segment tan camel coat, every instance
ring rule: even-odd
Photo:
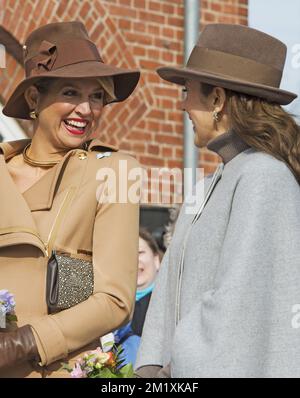
[[[80,149],[70,150],[61,161],[25,192],[21,194],[7,170],[6,160],[22,151],[29,140],[21,140],[0,144],[0,289],[7,289],[15,295],[18,326],[30,324],[34,333],[41,358],[41,366],[34,369],[31,364],[27,363],[0,373],[0,377],[70,377],[66,372],[58,371],[62,362],[81,355],[85,351],[99,346],[99,337],[127,322],[133,309],[136,285],[138,246],[139,207],[137,203],[101,203],[97,198],[100,183],[97,172],[107,166],[126,179],[128,171],[139,167],[136,160],[97,140],[91,140],[87,152]],[[66,252],[84,259],[92,259],[94,270],[94,293],[85,301],[73,307],[53,315],[48,315],[45,297],[47,258],[53,248]],[[103,157],[98,153],[110,151],[109,156]],[[122,171],[118,170],[121,163]]]

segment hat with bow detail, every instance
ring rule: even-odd
[[[167,81],[182,85],[190,79],[225,88],[235,91],[259,97],[284,105],[288,104],[295,99],[297,95],[279,88],[282,76],[287,50],[286,45],[277,39],[260,31],[242,25],[220,24],[211,24],[206,26],[200,35],[199,39],[192,52],[185,67],[181,68],[171,67],[162,67],[157,70],[158,74]]]
[[[23,47],[24,53],[25,78],[16,88],[3,109],[3,113],[8,116],[24,119],[30,119],[29,114],[30,110],[24,97],[24,93],[27,88],[37,82],[42,78],[89,78],[112,77],[114,82],[114,93],[116,98],[110,102],[117,102],[125,100],[134,90],[138,82],[140,75],[139,70],[130,70],[117,67],[104,63],[96,46],[90,39],[84,26],[81,22],[75,21],[70,22],[65,22],[51,23],[38,28],[29,35]]]

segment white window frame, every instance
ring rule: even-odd
[[[3,138],[3,141],[11,141],[21,139],[28,138],[25,133],[24,131],[14,118],[9,117],[5,116],[2,112],[3,106],[0,102],[0,133]]]

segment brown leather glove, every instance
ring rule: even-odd
[[[40,360],[37,348],[35,339],[30,326],[29,325],[25,325],[16,330],[17,331],[0,333],[0,370],[10,367],[27,360],[33,360],[37,362]]]

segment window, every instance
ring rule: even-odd
[[[0,142],[5,141],[9,141],[21,139],[28,138],[21,127],[20,126],[14,118],[6,117],[2,112],[3,107],[0,102]]]

